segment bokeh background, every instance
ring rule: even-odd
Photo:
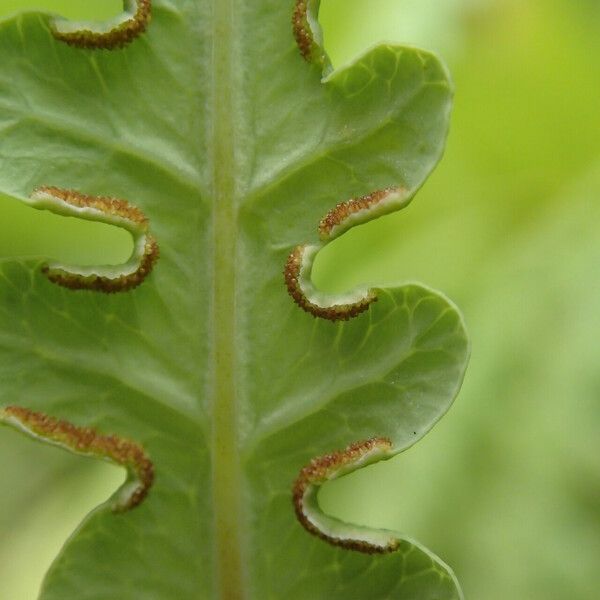
[[[316,275],[320,287],[339,291],[360,282],[387,283],[417,280],[447,292],[463,309],[473,342],[473,356],[464,387],[452,410],[423,441],[397,458],[331,484],[320,496],[325,509],[351,521],[397,529],[420,540],[453,566],[470,600],[596,600],[600,595],[600,227],[600,2],[596,0],[322,0],[321,17],[326,44],[336,65],[381,39],[435,49],[449,65],[457,91],[449,144],[442,163],[408,209],[352,231],[320,255]],[[82,517],[111,493],[123,478],[119,470],[39,446],[7,430],[0,430],[0,599],[33,600],[45,569]],[[128,251],[128,240],[113,229],[38,213],[0,196],[0,256],[40,255],[89,262],[119,261]],[[74,18],[108,16],[119,11],[119,0],[98,0],[93,6],[73,0],[0,0],[0,17],[20,8],[42,8]]]

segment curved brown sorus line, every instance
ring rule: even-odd
[[[309,30],[306,17],[307,11],[307,0],[297,0],[293,13],[292,20],[294,35],[302,56],[308,61],[310,61],[312,50],[313,40]]]
[[[135,12],[131,13],[131,17],[117,24],[111,29],[107,31],[94,31],[85,28],[72,31],[60,30],[60,24],[55,22],[51,28],[52,33],[55,38],[72,46],[89,49],[111,49],[123,47],[131,42],[145,31],[151,18],[152,0],[134,0],[136,7]],[[130,0],[123,1],[125,11],[131,3]]]
[[[37,187],[31,197],[31,204],[37,208],[44,208],[60,214],[91,219],[125,228],[130,232],[134,239],[134,250],[132,256],[126,265],[120,267],[78,268],[55,263],[43,265],[42,271],[52,283],[74,290],[89,290],[110,293],[128,291],[140,285],[151,272],[160,254],[157,242],[148,232],[149,222],[144,213],[137,207],[122,199],[104,196],[91,196],[72,190],[67,190],[52,186]]]
[[[366,289],[353,291],[347,294],[339,295],[321,293],[314,288],[311,279],[312,264],[317,252],[327,243],[354,227],[405,207],[412,198],[411,192],[406,188],[399,186],[393,186],[371,192],[371,193],[339,203],[322,218],[318,226],[318,231],[322,244],[313,246],[303,245],[296,246],[288,257],[284,271],[286,285],[289,293],[298,306],[315,316],[333,321],[350,319],[357,316],[367,310],[370,304],[377,300],[376,291]]]
[[[304,311],[317,317],[332,321],[348,320],[359,315],[368,309],[370,305],[378,299],[372,291],[357,301],[350,303],[333,304],[326,306],[322,306],[310,300],[302,286],[302,278],[303,258],[307,247],[299,244],[290,254],[285,265],[284,276],[287,289],[294,302]]]
[[[71,290],[88,290],[101,292],[109,294],[128,291],[141,285],[153,268],[160,255],[158,245],[152,236],[148,236],[144,249],[144,253],[139,266],[134,272],[114,278],[97,274],[87,275],[76,274],[60,268],[53,268],[47,264],[42,266],[42,272],[51,282]]]
[[[126,483],[127,493],[118,498],[113,507],[116,512],[128,510],[138,506],[147,495],[154,481],[154,465],[140,444],[115,435],[101,435],[93,428],[77,426],[67,421],[62,420],[18,406],[8,406],[0,410],[0,421],[13,426],[33,436],[68,449],[78,454],[106,459],[127,469],[131,483],[135,484],[132,489]]]
[[[65,203],[78,208],[93,208],[105,214],[119,217],[136,223],[146,228],[148,225],[148,220],[144,213],[137,207],[124,200],[112,197],[87,195],[74,190],[69,190],[60,188],[53,186],[42,186],[35,188],[33,195],[44,193],[59,199]]]
[[[407,194],[405,188],[395,187],[389,187],[384,189],[371,192],[371,193],[339,203],[331,210],[327,214],[320,222],[318,228],[321,239],[326,240],[334,236],[336,229],[342,229],[349,224],[352,218],[360,214],[367,215],[376,208],[392,198],[397,198],[406,199]]]
[[[399,544],[398,540],[386,534],[377,544],[374,539],[354,537],[351,534],[368,530],[332,520],[341,526],[335,532],[322,529],[313,519],[306,504],[309,492],[313,494],[325,483],[330,480],[359,468],[377,456],[389,456],[392,449],[392,443],[388,438],[376,437],[351,444],[346,449],[314,458],[301,471],[293,486],[292,495],[295,513],[299,521],[308,532],[335,546],[370,554],[382,554],[397,551]],[[344,526],[350,534],[348,538],[344,534]]]
[[[310,0],[296,0],[292,17],[292,21],[294,36],[300,51],[305,60],[312,62],[317,54],[319,49],[314,39],[308,20],[308,12]]]

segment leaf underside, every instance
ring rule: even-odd
[[[447,73],[434,56],[421,50],[384,45],[375,48],[321,80],[321,67],[302,60],[291,29],[293,0],[163,0],[153,2],[153,17],[146,33],[121,50],[83,50],[54,39],[46,15],[31,13],[0,21],[0,192],[24,199],[39,186],[56,186],[89,194],[123,197],[144,211],[162,255],[154,271],[137,289],[110,295],[62,288],[45,279],[36,261],[0,262],[0,406],[19,405],[141,443],[154,463],[155,482],[146,500],[134,511],[114,515],[108,503],[95,510],[70,539],[48,573],[40,596],[42,600],[171,599],[454,599],[462,596],[452,573],[435,555],[399,533],[397,551],[370,555],[333,546],[306,532],[293,514],[292,487],[302,467],[312,459],[372,437],[388,438],[396,454],[419,440],[448,409],[462,383],[469,347],[460,314],[444,296],[417,284],[375,291],[378,300],[356,318],[334,323],[303,312],[287,294],[282,273],[288,255],[299,244],[316,243],[318,221],[339,202],[393,186],[415,193],[442,155],[452,97]]]

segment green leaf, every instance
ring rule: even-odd
[[[430,552],[400,533],[372,531],[319,514],[318,503],[310,508],[332,545],[303,530],[292,505],[292,489],[305,464],[340,464],[322,475],[331,479],[377,459],[386,459],[416,443],[446,411],[460,388],[469,352],[461,315],[444,296],[417,284],[337,295],[314,292],[314,302],[335,312],[334,319],[350,317],[344,306],[366,297],[363,315],[334,322],[302,312],[286,292],[282,271],[294,249],[311,242],[315,252],[344,229],[407,205],[439,159],[447,131],[451,92],[446,71],[431,53],[382,44],[333,72],[317,46],[313,66],[303,61],[291,31],[293,2],[171,1],[154,2],[152,22],[142,37],[82,38],[81,45],[130,45],[108,51],[73,48],[54,38],[48,17],[33,12],[0,22],[0,125],[3,137],[0,192],[24,200],[36,189],[78,190],[81,194],[33,194],[34,206],[123,226],[135,236],[131,262],[119,267],[50,266],[45,279],[38,261],[0,262],[0,382],[0,420],[56,443],[128,466],[130,481],[114,495],[121,508],[151,479],[142,467],[149,456],[156,476],[147,498],[133,511],[115,515],[109,502],[90,515],[63,549],[44,581],[41,599],[172,598],[342,598],[457,599],[461,593],[450,569]],[[377,455],[330,453],[375,437],[386,449]],[[156,239],[162,256],[151,276],[143,261],[151,236]],[[342,226],[316,240],[317,224],[325,215]],[[310,261],[305,263],[296,292],[301,296],[310,286]],[[348,549],[384,537],[390,545],[367,548],[371,554]],[[21,405],[43,414],[20,417],[8,405]],[[324,478],[307,482],[313,498]],[[327,213],[347,198],[359,199]],[[296,498],[301,518],[306,505]],[[321,61],[328,76],[321,82]]]

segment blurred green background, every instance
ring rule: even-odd
[[[383,283],[417,280],[445,291],[463,309],[473,342],[473,357],[463,390],[452,410],[421,443],[397,458],[331,484],[320,496],[324,508],[349,520],[397,529],[420,540],[453,566],[470,600],[596,600],[600,593],[600,368],[600,1],[591,0],[322,0],[321,20],[331,58],[336,65],[381,39],[436,49],[448,63],[456,85],[456,100],[449,145],[443,162],[408,209],[352,231],[320,255],[316,276],[321,287],[338,291],[360,282]],[[113,491],[122,478],[120,471],[40,447],[4,429],[0,433],[0,575],[2,600],[33,600],[42,575],[58,549],[84,515]],[[129,252],[128,240],[110,228],[75,222],[32,211],[0,196],[0,256],[46,255],[83,262],[116,262]],[[115,14],[119,9],[119,0],[98,1],[93,7],[71,0],[0,0],[0,16],[20,7],[37,7],[78,18]]]

